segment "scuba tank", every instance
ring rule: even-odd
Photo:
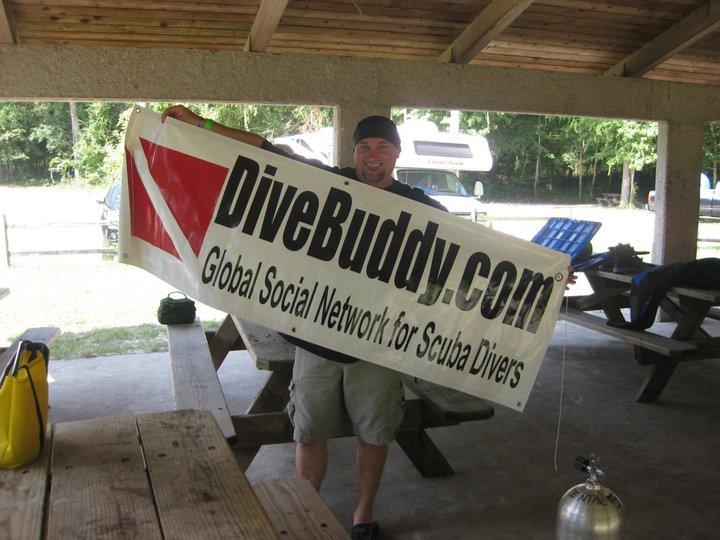
[[[598,468],[599,458],[592,454],[589,460],[582,457],[576,458],[573,464],[575,468],[588,474],[586,481],[571,488],[564,494],[558,505],[556,529],[556,540],[593,540],[597,539],[610,540],[620,539],[624,515],[624,507],[617,495],[607,488],[600,484],[599,478],[605,474]]]

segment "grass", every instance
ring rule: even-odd
[[[27,328],[43,326],[58,326],[62,332],[53,343],[53,359],[162,350],[167,347],[164,326],[158,325],[156,316],[159,300],[175,289],[144,270],[110,261],[102,262],[95,256],[50,257],[21,258],[6,272],[0,274],[0,285],[10,287],[11,293],[0,301],[0,343],[9,343]],[[215,329],[225,314],[196,302],[197,314],[207,329]]]
[[[155,352],[164,351],[168,349],[166,326],[157,324],[141,324],[143,325],[105,328],[100,328],[82,332],[64,332],[58,335],[52,344],[52,351],[53,359],[63,359],[82,358],[118,354],[128,354],[144,352]],[[214,331],[219,327],[221,320],[203,321],[203,329]]]

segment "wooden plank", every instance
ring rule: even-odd
[[[44,446],[37,461],[29,465],[14,469],[0,469],[0,538],[15,539],[41,539],[44,528],[44,517],[46,513],[46,491],[49,487],[49,469],[52,444],[52,426],[48,424]]]
[[[226,438],[231,438],[235,435],[227,404],[210,352],[200,320],[196,319],[192,324],[167,325],[172,377],[173,404],[175,409],[203,409],[212,413]]]
[[[274,371],[288,369],[294,364],[295,347],[284,339],[275,331],[240,318],[232,316],[245,345],[255,361],[258,369]]]
[[[0,354],[0,373],[4,373],[8,365],[12,359],[16,351],[20,341],[25,340],[42,343],[49,346],[52,340],[60,331],[60,329],[56,327],[38,327],[25,330],[21,336]]]
[[[111,538],[124,537],[147,538],[162,538],[153,504],[152,491],[145,471],[135,422],[132,416],[122,416],[55,424],[51,472],[52,478],[47,533],[47,538]]]
[[[605,72],[605,75],[622,76],[641,76],[671,57],[720,28],[720,0],[709,0],[689,15],[643,46],[639,49],[618,62]]]
[[[531,4],[533,0],[492,0],[468,26],[439,57],[438,61],[466,64],[500,34]]]
[[[309,481],[297,478],[284,478],[276,481],[260,483],[254,486],[254,490],[267,513],[277,533],[283,538],[299,540],[306,540],[347,539],[348,535],[335,516],[312,486]]]
[[[427,406],[444,419],[460,422],[487,419],[493,416],[494,408],[481,399],[463,392],[448,388],[414,377],[402,375],[401,379],[404,385],[422,400]]]
[[[248,34],[249,29],[242,25],[238,25],[232,28],[221,28],[176,27],[169,29],[158,20],[156,25],[139,24],[135,23],[127,24],[84,24],[48,22],[37,22],[19,21],[17,28],[20,35],[35,33],[50,32],[85,33],[89,35],[103,35],[116,34],[125,32],[140,35],[149,35],[164,36],[169,40],[175,40],[178,36],[215,37],[220,38],[222,37],[244,39]]]
[[[560,318],[572,323],[616,338],[634,345],[645,348],[669,357],[681,356],[683,352],[695,351],[697,347],[689,343],[642,331],[613,327],[606,324],[606,319],[577,310],[568,308],[567,313],[562,309],[559,314]]]
[[[106,8],[117,12],[130,11],[137,11],[140,15],[146,10],[158,10],[166,12],[179,11],[201,13],[205,11],[219,13],[252,13],[256,12],[257,0],[234,0],[225,2],[221,0],[214,0],[210,2],[194,2],[167,0],[123,0],[119,2],[115,0],[67,0],[63,2],[47,2],[47,0],[13,0],[13,5],[27,5],[44,6],[49,3],[62,8],[71,7],[87,9],[99,7]]]
[[[18,256],[31,256],[42,255],[42,256],[59,255],[94,254],[113,254],[117,252],[117,248],[95,248],[91,249],[65,250],[55,250],[33,251],[26,250],[22,251],[15,251],[9,252],[13,257]]]
[[[454,471],[441,452],[430,438],[425,431],[421,430],[407,431],[399,432],[396,437],[396,441],[422,476],[427,478],[444,477],[454,475]]]
[[[657,6],[652,7],[634,2],[627,2],[621,3],[592,0],[542,0],[538,3],[548,6],[552,6],[560,8],[572,8],[572,11],[583,10],[588,10],[593,13],[604,14],[624,15],[636,19],[639,17],[647,19],[664,18],[672,18],[677,14]]]
[[[12,44],[16,43],[12,6],[9,0],[0,0],[0,44]]]
[[[265,52],[287,5],[288,0],[262,0],[251,28],[245,47],[245,51],[259,52]]]
[[[193,11],[173,10],[154,8],[148,2],[148,8],[140,10],[91,6],[47,5],[20,3],[14,2],[14,13],[17,20],[29,20],[62,21],[66,17],[76,17],[96,21],[107,19],[140,19],[153,20],[158,22],[167,21],[226,21],[230,23],[238,23],[250,25],[257,10],[257,4],[219,12],[214,10]]]
[[[715,303],[720,303],[720,290],[701,289],[679,286],[670,289],[670,293],[677,295],[686,296]],[[588,276],[595,276],[614,281],[630,284],[634,274],[623,274],[598,270],[591,270],[584,273]],[[646,270],[650,270],[652,266],[648,265]]]
[[[271,372],[260,391],[247,410],[245,414],[265,413],[283,411],[289,400],[289,386],[292,376],[292,372],[289,368],[284,370]],[[247,470],[260,449],[260,446],[233,449],[238,464],[243,471]]]
[[[677,304],[671,297],[666,297],[660,302],[660,307],[677,325],[671,337],[675,339],[688,340],[692,338],[698,340],[705,340],[711,337],[701,326],[709,310],[710,306],[708,303],[683,296],[679,298]]]
[[[629,296],[627,296],[628,286],[616,288],[602,288],[591,294],[580,296],[576,296],[566,297],[569,303],[569,306],[582,311],[589,311],[602,309],[609,301],[613,301],[620,307],[629,307]]]
[[[285,410],[276,412],[236,415],[232,416],[237,436],[236,447],[244,448],[293,442],[293,427]],[[420,399],[410,399],[405,401],[405,413],[399,431],[415,431],[419,429],[452,425],[458,425],[456,421],[447,420],[436,415],[425,406]],[[339,437],[354,436],[353,428],[349,419],[343,427]]]
[[[678,364],[677,362],[669,362],[658,364],[652,367],[636,396],[636,402],[647,402],[657,400],[674,372]]]
[[[229,351],[234,350],[245,350],[246,348],[234,322],[231,317],[227,315],[216,332],[213,335],[208,344],[213,363],[216,371],[217,371],[222,364]]]
[[[277,538],[271,522],[244,475],[236,465],[230,449],[212,416],[208,411],[185,410],[137,415],[137,423],[143,447],[149,477],[151,481],[164,538],[224,538],[229,537],[252,538]]]

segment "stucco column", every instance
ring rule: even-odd
[[[334,108],[334,164],[341,166],[351,166],[353,163],[353,151],[352,136],[355,128],[358,121],[368,116],[375,115],[391,116],[391,106],[383,103],[363,104],[352,103],[345,105],[339,105]]]
[[[652,261],[657,264],[665,264],[677,262],[685,262],[695,259],[696,254],[699,214],[699,179],[701,171],[701,162],[703,138],[703,126],[702,122],[694,123],[659,122],[657,146],[657,159],[654,238],[652,253]]]

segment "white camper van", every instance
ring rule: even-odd
[[[478,216],[486,214],[482,209],[481,198],[484,193],[484,188],[481,182],[476,182],[472,194],[468,193],[458,177],[459,171],[489,171],[492,167],[493,161],[486,138],[482,136],[441,132],[433,122],[425,120],[410,120],[397,127],[401,138],[402,151],[396,163],[396,178],[400,181],[421,189],[428,195],[442,204],[452,213],[476,221]]]
[[[409,120],[398,127],[402,149],[396,164],[395,177],[400,181],[423,190],[427,195],[443,204],[451,213],[474,220],[485,213],[482,209],[481,198],[485,190],[481,182],[476,182],[472,193],[468,193],[458,177],[459,171],[489,171],[492,167],[493,161],[486,138],[482,136],[441,132],[433,122],[426,120]],[[294,152],[309,158],[317,159],[327,164],[332,164],[333,146],[332,127],[327,127],[316,132],[279,137],[274,139],[274,143],[285,145]]]
[[[294,153],[312,159],[316,159],[328,165],[332,165],[333,157],[333,127],[326,127],[314,132],[297,134],[278,137],[273,140],[274,144],[290,150]]]

